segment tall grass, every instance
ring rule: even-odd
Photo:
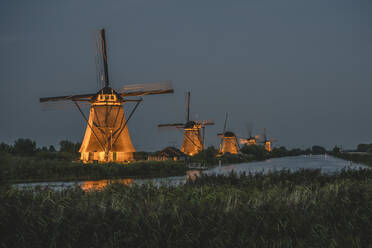
[[[304,171],[292,173],[284,171],[263,175],[244,175],[239,178],[233,174],[226,176],[204,176],[176,187],[146,185],[129,187],[115,183],[101,191],[84,192],[79,188],[55,192],[47,189],[19,190],[11,188],[2,188],[0,194],[0,246],[5,247],[372,247],[372,170],[344,171],[336,175],[324,175],[317,171]]]

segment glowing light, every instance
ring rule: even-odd
[[[118,183],[126,185],[129,185],[134,183],[134,180],[130,178],[125,178],[127,179],[122,179],[106,180],[90,181],[86,181],[81,184],[81,186],[80,186],[83,191],[102,190],[104,188],[108,185],[114,183]]]

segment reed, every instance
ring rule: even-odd
[[[1,235],[0,246],[5,247],[369,247],[372,241],[372,170],[344,171],[335,175],[325,175],[318,171],[303,171],[292,173],[286,171],[254,175],[204,176],[176,187],[156,186],[150,184],[139,186],[111,185],[101,191],[83,192],[80,187],[56,192],[47,189],[21,190],[8,187],[0,189],[0,229]]]

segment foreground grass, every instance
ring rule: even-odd
[[[82,180],[107,179],[129,177],[155,177],[177,175],[184,175],[187,169],[185,164],[180,162],[135,162],[128,164],[85,164],[60,160],[49,160],[47,159],[41,160],[30,157],[29,158],[12,156],[0,156],[0,181],[7,182],[43,181],[58,180]]]
[[[22,190],[3,188],[0,193],[0,247],[7,247],[372,247],[372,170],[342,172],[336,175],[322,175],[320,171],[278,172],[266,175],[243,175],[240,179],[235,175],[225,176],[204,176],[186,184],[176,187],[156,187],[151,185],[133,186],[114,184],[101,191],[84,192],[79,188],[55,192],[46,189]]]

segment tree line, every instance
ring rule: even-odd
[[[10,154],[15,156],[28,157],[34,156],[42,158],[51,159],[77,159],[79,156],[79,149],[82,143],[77,142],[75,143],[67,140],[63,140],[58,143],[60,147],[58,151],[53,145],[48,146],[37,147],[36,142],[30,139],[26,138],[20,138],[15,141],[13,145],[3,143],[5,142],[0,143],[0,153]]]

